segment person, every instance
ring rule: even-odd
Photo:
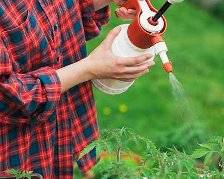
[[[106,0],[1,0],[0,5],[0,126],[0,171],[5,171],[12,168],[41,174],[44,179],[54,179],[58,178],[69,179],[73,178],[73,165],[75,160],[83,173],[89,171],[96,163],[96,152],[94,148],[82,157],[78,156],[86,146],[99,137],[99,133],[96,118],[96,108],[93,95],[91,79],[108,78],[123,80],[133,80],[145,74],[154,63],[149,54],[131,58],[125,58],[114,56],[111,51],[111,44],[121,29],[116,28],[109,33],[107,38],[87,57],[86,42],[100,34],[100,27],[108,22],[109,16],[109,5],[112,1]],[[122,18],[133,18],[136,11],[118,7],[117,14]],[[120,0],[113,0],[117,4],[124,3]]]

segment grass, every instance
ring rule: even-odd
[[[169,143],[169,139],[163,139],[170,131],[174,133],[184,125],[182,124],[197,123],[195,131],[199,128],[204,128],[204,135],[222,135],[224,125],[223,121],[224,113],[224,91],[223,74],[224,64],[223,60],[224,54],[224,26],[222,22],[217,20],[213,17],[201,9],[197,8],[189,3],[185,2],[171,8],[166,15],[168,22],[168,28],[165,37],[169,50],[169,56],[173,62],[175,70],[175,74],[182,83],[194,112],[197,117],[193,121],[190,119],[182,119],[176,110],[174,99],[172,95],[167,75],[162,70],[159,59],[156,59],[157,64],[147,75],[136,81],[133,87],[127,92],[118,96],[109,96],[95,90],[95,96],[98,109],[98,113],[99,123],[101,128],[120,128],[124,126],[133,129],[141,135],[149,137],[152,141],[160,145]],[[106,36],[111,29],[116,26],[125,22],[117,19],[114,14],[109,24],[104,28],[100,36],[88,43],[89,52],[97,46]],[[183,140],[190,134],[183,131],[176,140]],[[152,1],[157,8],[162,4],[162,0],[156,2]]]

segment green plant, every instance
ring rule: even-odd
[[[211,163],[204,164],[200,160],[194,160],[210,153],[218,153],[220,157],[218,162],[223,161],[223,141],[219,138],[214,138],[214,143],[210,142],[206,144],[199,145],[201,148],[194,151],[192,155],[179,151],[174,147],[166,150],[166,152],[162,152],[148,139],[140,136],[130,129],[122,128],[123,129],[106,130],[102,131],[101,139],[93,143],[84,150],[83,155],[95,146],[98,154],[102,156],[100,161],[93,170],[96,178],[109,179],[120,179],[124,178],[131,179],[141,179],[144,177],[158,179],[176,178],[184,179],[210,178],[208,177],[218,178],[224,176],[222,170],[219,169],[220,166],[211,167]],[[133,159],[133,152],[138,159]],[[106,153],[106,157],[102,153]],[[131,157],[123,157],[128,155]]]
[[[15,169],[11,169],[6,172],[11,175],[16,177],[16,179],[31,179],[33,172],[31,171],[24,171]]]
[[[224,138],[222,137],[214,137],[207,142],[208,143],[203,144],[199,144],[199,148],[198,148],[193,152],[192,157],[201,161],[207,169],[217,170],[221,172],[223,172],[224,168]]]

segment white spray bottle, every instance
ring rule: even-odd
[[[145,54],[159,55],[163,65],[164,70],[168,73],[170,73],[173,71],[171,62],[167,56],[167,52],[168,50],[162,36],[166,29],[167,24],[164,16],[162,16],[167,9],[175,2],[179,2],[182,0],[167,0],[158,12],[155,8],[154,8],[149,0],[128,0],[122,6],[128,9],[136,9],[137,13],[136,17],[131,24],[127,24],[121,25],[121,31],[115,39],[112,45],[112,51],[116,56],[125,57],[133,57]],[[118,80],[110,79],[97,79],[92,81],[95,87],[104,92],[111,95],[120,94],[128,90],[128,88],[135,82],[126,82]]]

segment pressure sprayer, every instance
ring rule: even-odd
[[[183,0],[167,0],[161,8],[157,11],[153,6],[149,0],[128,0],[121,6],[127,9],[132,9],[136,10],[137,14],[133,20],[131,24],[126,24],[120,25],[121,29],[120,33],[118,35],[113,42],[112,47],[112,51],[116,56],[125,57],[133,57],[145,54],[151,54],[154,56],[159,55],[163,65],[163,69],[168,73],[172,73],[173,69],[172,65],[167,55],[168,50],[166,44],[163,39],[162,35],[166,31],[167,23],[165,18],[163,15],[169,7],[173,4],[177,2],[181,2]],[[94,86],[105,93],[113,95],[122,93],[126,91],[134,82],[126,82],[118,80],[110,79],[97,79],[93,81]]]

